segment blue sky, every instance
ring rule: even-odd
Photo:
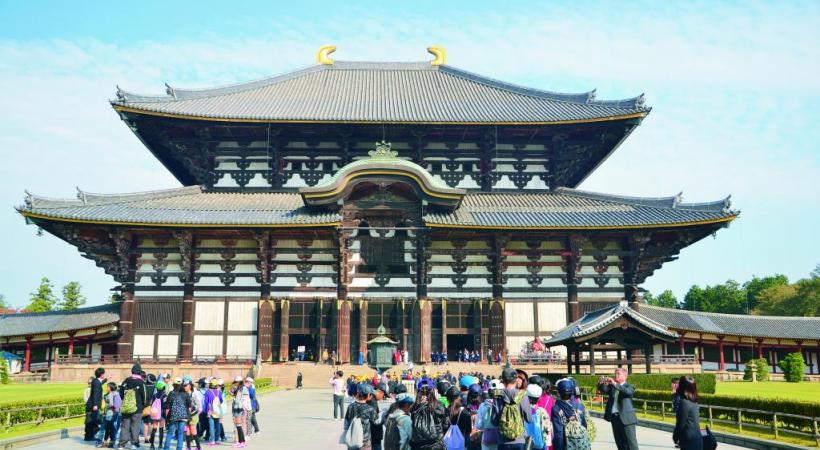
[[[178,186],[107,105],[118,84],[129,91],[162,94],[164,81],[183,87],[203,87],[258,78],[310,65],[320,44],[335,43],[339,60],[427,60],[426,46],[444,45],[452,65],[503,80],[549,90],[575,92],[598,88],[598,98],[625,98],[645,92],[653,112],[612,157],[582,184],[582,189],[630,195],[667,196],[683,191],[685,201],[709,201],[732,195],[733,205],[743,213],[730,227],[682,251],[679,261],[668,263],[643,285],[654,292],[670,288],[681,298],[689,287],[780,272],[794,279],[806,276],[820,260],[818,181],[820,169],[820,2],[404,2],[402,7],[392,3],[316,2],[15,2],[0,0],[0,157],[0,203],[7,211],[0,215],[0,243],[6,255],[0,261],[0,291],[13,305],[24,306],[41,276],[49,276],[58,288],[71,280],[80,281],[91,304],[103,302],[114,282],[72,247],[47,234],[40,237],[11,208],[22,203],[24,190],[55,197],[74,197],[76,185],[89,192],[126,192]]]

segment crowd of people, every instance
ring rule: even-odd
[[[557,398],[551,396],[552,386],[549,380],[538,375],[528,376],[526,372],[507,367],[495,378],[479,373],[461,373],[457,376],[449,372],[433,374],[408,372],[375,374],[371,377],[349,376],[346,380],[342,371],[335,372],[330,380],[333,390],[333,415],[335,420],[343,420],[343,430],[339,441],[352,449],[383,450],[522,450],[526,448],[538,450],[553,449],[557,450],[590,448],[586,410],[581,402],[575,381],[568,377],[556,382]]]
[[[251,377],[236,376],[227,384],[223,378],[211,377],[194,380],[189,376],[172,378],[171,374],[147,374],[138,363],[133,365],[130,376],[118,384],[105,378],[105,369],[101,367],[96,370],[87,390],[85,430],[84,437],[85,441],[95,441],[97,447],[125,448],[137,449],[141,444],[150,446],[151,450],[160,449],[169,450],[173,440],[177,450],[196,448],[201,449],[202,445],[214,446],[227,441],[225,433],[225,421],[234,426],[234,448],[244,448],[247,443],[247,437],[257,435],[260,431],[256,418],[259,408],[254,381]]]

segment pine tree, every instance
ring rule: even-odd
[[[80,283],[76,281],[72,281],[65,285],[62,290],[63,299],[60,305],[60,309],[65,310],[73,310],[84,305],[86,302],[86,298],[81,293],[81,287]]]
[[[32,312],[45,312],[53,310],[57,302],[57,299],[53,292],[53,286],[47,277],[43,277],[36,291],[30,294],[30,304],[24,309],[26,309]]]

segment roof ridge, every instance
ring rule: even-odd
[[[657,310],[675,312],[679,312],[687,314],[691,314],[691,313],[713,317],[753,318],[760,319],[786,320],[807,321],[818,321],[820,324],[820,317],[787,316],[760,315],[748,314],[722,313],[688,310],[684,309],[660,307],[660,306],[645,304],[641,304],[640,308],[648,307],[648,308]]]
[[[198,185],[175,188],[129,193],[105,194],[89,193],[77,188],[77,195],[75,199],[59,198],[53,198],[34,195],[26,191],[25,206],[20,209],[43,208],[52,208],[106,204],[127,203],[148,199],[164,198],[183,195],[190,195],[202,192],[202,187]]]
[[[740,212],[731,209],[730,195],[723,199],[709,202],[687,203],[682,202],[683,195],[682,191],[676,195],[667,197],[643,197],[602,193],[589,191],[566,187],[559,187],[555,191],[567,194],[602,201],[628,203],[633,205],[659,209],[675,209],[695,211],[719,211],[736,214]]]
[[[41,312],[23,312],[7,314],[0,314],[0,319],[7,317],[25,317],[51,315],[63,315],[82,314],[99,312],[116,311],[120,309],[120,305],[117,303],[109,303],[107,304],[98,305],[70,310],[56,310]]]

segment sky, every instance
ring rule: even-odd
[[[430,59],[424,48],[434,44],[445,46],[452,66],[510,82],[552,91],[585,92],[596,87],[599,99],[619,99],[645,93],[652,112],[626,142],[579,187],[589,191],[652,197],[682,194],[686,202],[709,201],[730,197],[741,215],[730,227],[683,250],[678,260],[666,264],[642,286],[655,293],[669,288],[681,299],[689,287],[781,273],[794,280],[804,277],[820,262],[820,199],[820,2],[558,2],[370,2],[104,2],[0,1],[0,212],[0,241],[6,257],[0,259],[0,292],[13,306],[24,307],[42,276],[49,277],[58,290],[69,281],[79,281],[90,305],[105,302],[115,282],[70,245],[25,223],[13,208],[23,203],[25,190],[44,196],[74,198],[77,186],[87,192],[112,193],[179,187],[178,183],[123,124],[108,104],[118,85],[131,92],[163,95],[165,81],[177,87],[207,87],[255,79],[313,65],[316,50],[323,44],[337,44],[336,60],[422,61]]]

